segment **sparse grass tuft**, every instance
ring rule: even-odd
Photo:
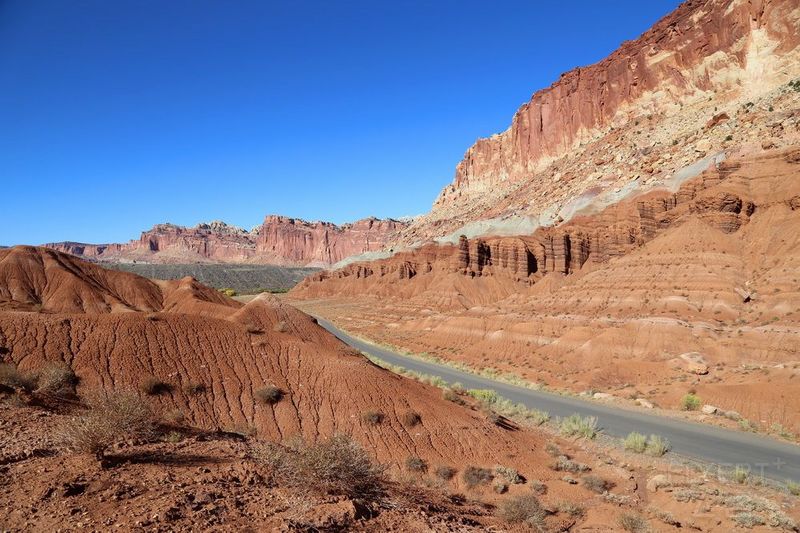
[[[685,411],[695,411],[699,409],[701,405],[702,401],[696,394],[692,393],[688,393],[681,398],[680,405],[681,409]]]
[[[385,420],[385,416],[382,412],[374,411],[369,411],[362,414],[362,421],[370,425],[375,426],[379,425]]]
[[[748,480],[749,476],[749,470],[746,468],[740,466],[736,466],[732,472],[731,477],[736,483],[743,484]]]
[[[542,528],[544,525],[544,520],[546,513],[536,496],[532,494],[520,494],[506,499],[499,505],[498,512],[498,516],[507,522],[513,524],[524,524],[533,528]]]
[[[428,470],[428,466],[427,462],[423,459],[417,456],[409,456],[405,461],[406,469],[412,472],[416,472],[423,473]]]
[[[656,457],[661,457],[669,451],[671,445],[668,440],[658,435],[650,435],[645,450],[647,454]]]
[[[140,388],[144,394],[154,396],[169,393],[173,388],[171,384],[159,378],[153,376],[149,376],[142,381]]]
[[[301,440],[295,440],[285,445],[271,444],[263,444],[253,450],[254,457],[269,467],[274,481],[279,484],[296,490],[366,499],[374,498],[382,494],[385,478],[385,467],[374,463],[365,450],[348,435],[336,435],[328,439],[310,445]]]
[[[795,496],[800,496],[800,484],[797,483],[792,481],[787,481],[787,489],[789,493]]]
[[[489,483],[494,477],[492,473],[489,469],[473,466],[469,466],[462,472],[462,478],[468,488],[473,488],[477,486]]]
[[[625,438],[624,443],[624,448],[629,451],[636,453],[643,453],[647,446],[647,440],[646,436],[640,433],[636,432],[632,432]]]
[[[634,513],[623,513],[618,520],[620,527],[624,530],[630,533],[645,533],[649,531],[649,526],[645,518],[638,514]]]
[[[110,394],[94,393],[87,399],[88,409],[79,415],[72,418],[61,427],[61,440],[74,451],[93,454],[100,460],[108,447],[121,440],[134,438],[151,438],[154,432],[153,416],[148,406],[135,395],[127,393],[114,393]]]
[[[560,432],[565,436],[576,436],[588,439],[592,439],[596,436],[597,430],[597,419],[594,417],[582,417],[576,413],[566,418],[557,420]]]
[[[279,388],[272,385],[267,386],[255,391],[254,396],[259,403],[267,405],[272,405],[278,403],[283,399],[284,395],[283,391]]]

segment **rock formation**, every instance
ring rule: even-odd
[[[45,244],[48,248],[95,260],[113,262],[188,263],[201,262],[255,263],[288,266],[328,266],[352,255],[381,250],[406,223],[390,219],[383,220],[368,218],[340,226],[326,222],[312,222],[280,216],[271,215],[266,217],[262,225],[249,231],[218,221],[200,224],[191,228],[170,224],[159,224],[141,234],[139,239],[123,244],[103,244],[97,245],[68,242]]]

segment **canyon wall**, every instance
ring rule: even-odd
[[[261,225],[249,231],[220,222],[204,223],[191,228],[170,224],[160,224],[142,233],[139,239],[122,244],[87,244],[71,242],[52,243],[44,245],[56,250],[99,261],[114,262],[187,263],[201,262],[246,263],[271,264],[287,266],[327,266],[355,254],[382,250],[390,240],[406,224],[395,220],[369,218],[340,226],[326,222],[312,222],[270,214]]]

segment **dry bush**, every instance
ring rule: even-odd
[[[184,384],[183,389],[184,393],[188,396],[192,396],[200,394],[206,391],[206,386],[201,383],[189,383],[185,385]]]
[[[498,476],[504,478],[508,483],[513,484],[519,484],[524,483],[524,479],[515,468],[508,467],[501,465],[496,465],[494,469],[494,473]]]
[[[348,435],[336,435],[328,439],[310,445],[301,440],[294,440],[286,445],[264,444],[253,450],[254,458],[269,466],[274,483],[301,491],[308,491],[325,494],[342,495],[352,498],[373,498],[379,496],[383,491],[385,467],[374,463],[365,450]]]
[[[150,409],[138,396],[128,393],[113,393],[109,394],[93,393],[87,400],[88,409],[80,414],[69,419],[61,428],[61,440],[71,449],[78,452],[93,454],[100,459],[108,447],[117,442],[127,439],[151,438],[155,431],[153,415]]]
[[[29,392],[34,390],[37,385],[37,378],[36,373],[20,371],[14,364],[8,363],[2,363],[0,366],[0,385],[13,389],[21,389]]]
[[[74,394],[76,386],[78,382],[78,378],[70,366],[63,362],[54,362],[44,365],[38,373],[38,387],[37,391],[57,395]]]
[[[370,425],[375,426],[379,425],[384,421],[385,416],[382,412],[374,411],[369,411],[361,415],[361,420]]]
[[[583,483],[586,488],[595,492],[601,494],[607,491],[613,487],[613,483],[598,476],[594,475],[588,475],[583,477]]]
[[[413,427],[417,425],[421,422],[421,416],[419,413],[412,411],[407,411],[402,416],[402,421],[405,426],[409,427]]]
[[[618,520],[619,524],[622,529],[630,533],[645,533],[649,531],[649,526],[645,518],[638,514],[632,513],[623,513]]]
[[[263,404],[269,405],[278,403],[283,398],[284,394],[282,390],[277,387],[270,385],[255,391],[254,395],[257,401]]]
[[[591,470],[591,469],[588,465],[574,461],[563,455],[557,458],[556,462],[551,465],[551,469],[558,471],[564,471],[572,473],[585,472]]]
[[[469,488],[477,487],[476,486],[489,483],[494,478],[492,471],[488,469],[474,466],[469,466],[462,472],[462,479]]]
[[[168,425],[177,426],[182,424],[185,420],[185,414],[181,410],[177,409],[173,409],[168,411],[162,415],[162,421]]]
[[[405,461],[405,465],[407,470],[414,472],[418,472],[422,473],[428,471],[428,466],[427,462],[423,459],[417,456],[409,456]]]
[[[449,481],[454,477],[457,472],[457,469],[451,466],[446,465],[442,465],[437,467],[435,473],[437,477],[443,480]]]
[[[525,524],[533,528],[542,528],[544,525],[544,520],[546,513],[536,496],[532,494],[522,494],[505,499],[498,508],[498,516],[509,523],[516,524]]]
[[[145,394],[153,396],[154,395],[159,395],[169,393],[173,388],[171,384],[159,378],[153,376],[149,376],[143,380],[140,386],[141,391]]]

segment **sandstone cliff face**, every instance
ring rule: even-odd
[[[139,239],[123,244],[107,244],[95,245],[71,242],[53,243],[44,246],[74,255],[102,261],[138,261],[158,263],[201,262],[243,262],[292,266],[327,266],[355,254],[382,250],[396,233],[407,224],[390,219],[382,220],[371,218],[340,226],[326,222],[312,222],[275,215],[266,216],[262,225],[249,231],[217,221],[189,228],[172,224],[160,224],[142,233]]]
[[[688,0],[636,40],[623,43],[618,50],[597,64],[569,71],[548,88],[539,91],[515,113],[509,130],[474,143],[456,169],[454,180],[435,201],[432,213],[411,228],[417,229],[415,238],[436,236],[436,227],[422,228],[435,220],[459,219],[459,223],[521,209],[536,216],[550,207],[567,181],[582,181],[561,197],[569,198],[598,183],[583,183],[582,178],[599,170],[589,181],[602,178],[623,183],[638,174],[670,169],[675,160],[655,168],[647,160],[666,152],[675,152],[673,138],[661,135],[666,131],[683,136],[676,144],[684,147],[722,106],[730,102],[752,103],[757,97],[791,81],[800,74],[800,7],[796,0]],[[550,168],[560,157],[576,158],[589,144],[604,137],[605,153],[583,154],[590,164],[576,169]],[[708,152],[731,133],[730,126],[716,141],[698,137]],[[626,153],[633,146],[630,158]]]
[[[311,294],[318,296],[369,292],[373,289],[359,283],[371,278],[381,284],[410,279],[420,275],[457,273],[469,277],[498,277],[528,284],[534,283],[549,273],[569,274],[579,271],[588,263],[603,263],[636,250],[662,233],[693,218],[724,233],[733,234],[749,222],[751,216],[762,206],[786,205],[791,208],[798,191],[793,179],[779,186],[780,179],[775,178],[771,192],[763,189],[753,190],[748,177],[736,173],[742,164],[736,160],[713,166],[701,175],[684,183],[675,193],[659,190],[614,205],[595,215],[580,216],[562,225],[541,228],[531,235],[508,237],[481,237],[469,239],[462,235],[457,245],[444,245],[431,242],[411,251],[400,252],[387,259],[365,263],[355,263],[335,271],[322,271],[307,278],[293,292],[298,295]],[[751,168],[757,168],[766,161],[787,176],[797,176],[800,148],[784,152],[774,152],[748,161]]]

